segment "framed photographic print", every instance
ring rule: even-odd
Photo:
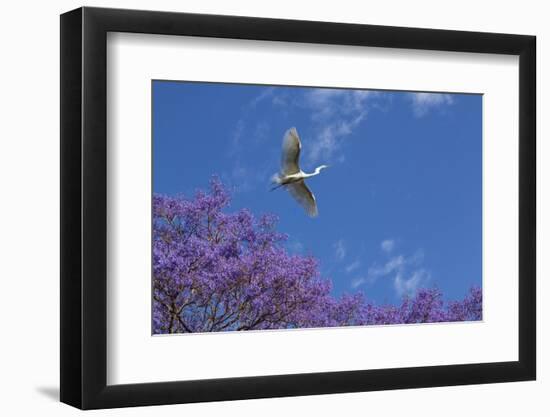
[[[90,8],[82,8],[61,15],[61,401],[85,409],[531,380],[536,376],[535,257],[535,37],[527,36],[211,15]]]

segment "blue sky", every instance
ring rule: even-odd
[[[153,189],[155,193],[193,195],[197,188],[207,188],[209,180],[214,173],[233,189],[232,210],[246,207],[257,215],[268,212],[276,214],[280,219],[278,230],[290,236],[287,246],[289,251],[313,255],[319,259],[321,275],[332,280],[334,293],[363,291],[368,298],[379,303],[396,303],[402,296],[419,288],[438,286],[446,299],[461,299],[471,285],[482,285],[482,95],[444,94],[205,83],[153,81]],[[282,188],[270,193],[270,178],[279,168],[282,137],[288,128],[295,126],[302,140],[301,168],[308,173],[321,163],[331,166],[307,182],[317,199],[319,216],[311,219]]]

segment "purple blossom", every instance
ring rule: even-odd
[[[331,295],[331,281],[320,278],[317,260],[310,256],[300,256],[287,253],[283,244],[288,237],[276,231],[277,217],[265,215],[257,219],[247,209],[229,213],[222,211],[229,206],[230,196],[218,179],[212,178],[209,192],[198,191],[193,199],[153,195],[153,330],[155,334],[168,333],[295,328],[477,320],[481,319],[481,290],[473,287],[464,300],[444,304],[441,292],[436,289],[421,289],[411,298],[404,298],[400,305],[378,306],[367,301],[362,293],[346,294],[338,298]]]

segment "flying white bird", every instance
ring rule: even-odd
[[[317,216],[318,212],[315,197],[305,183],[305,179],[319,174],[321,170],[328,167],[327,165],[322,165],[316,168],[313,173],[306,173],[301,170],[299,166],[299,160],[301,148],[301,143],[296,129],[293,127],[286,132],[283,139],[281,166],[281,172],[272,176],[272,181],[277,184],[272,190],[284,186],[292,196],[306,211],[309,216],[313,217]]]

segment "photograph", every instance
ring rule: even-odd
[[[457,92],[402,91],[308,86],[263,85],[154,79],[151,83],[152,106],[152,232],[151,236],[152,280],[152,335],[240,331],[288,330],[356,326],[427,324],[452,325],[483,320],[482,224],[483,95]]]

